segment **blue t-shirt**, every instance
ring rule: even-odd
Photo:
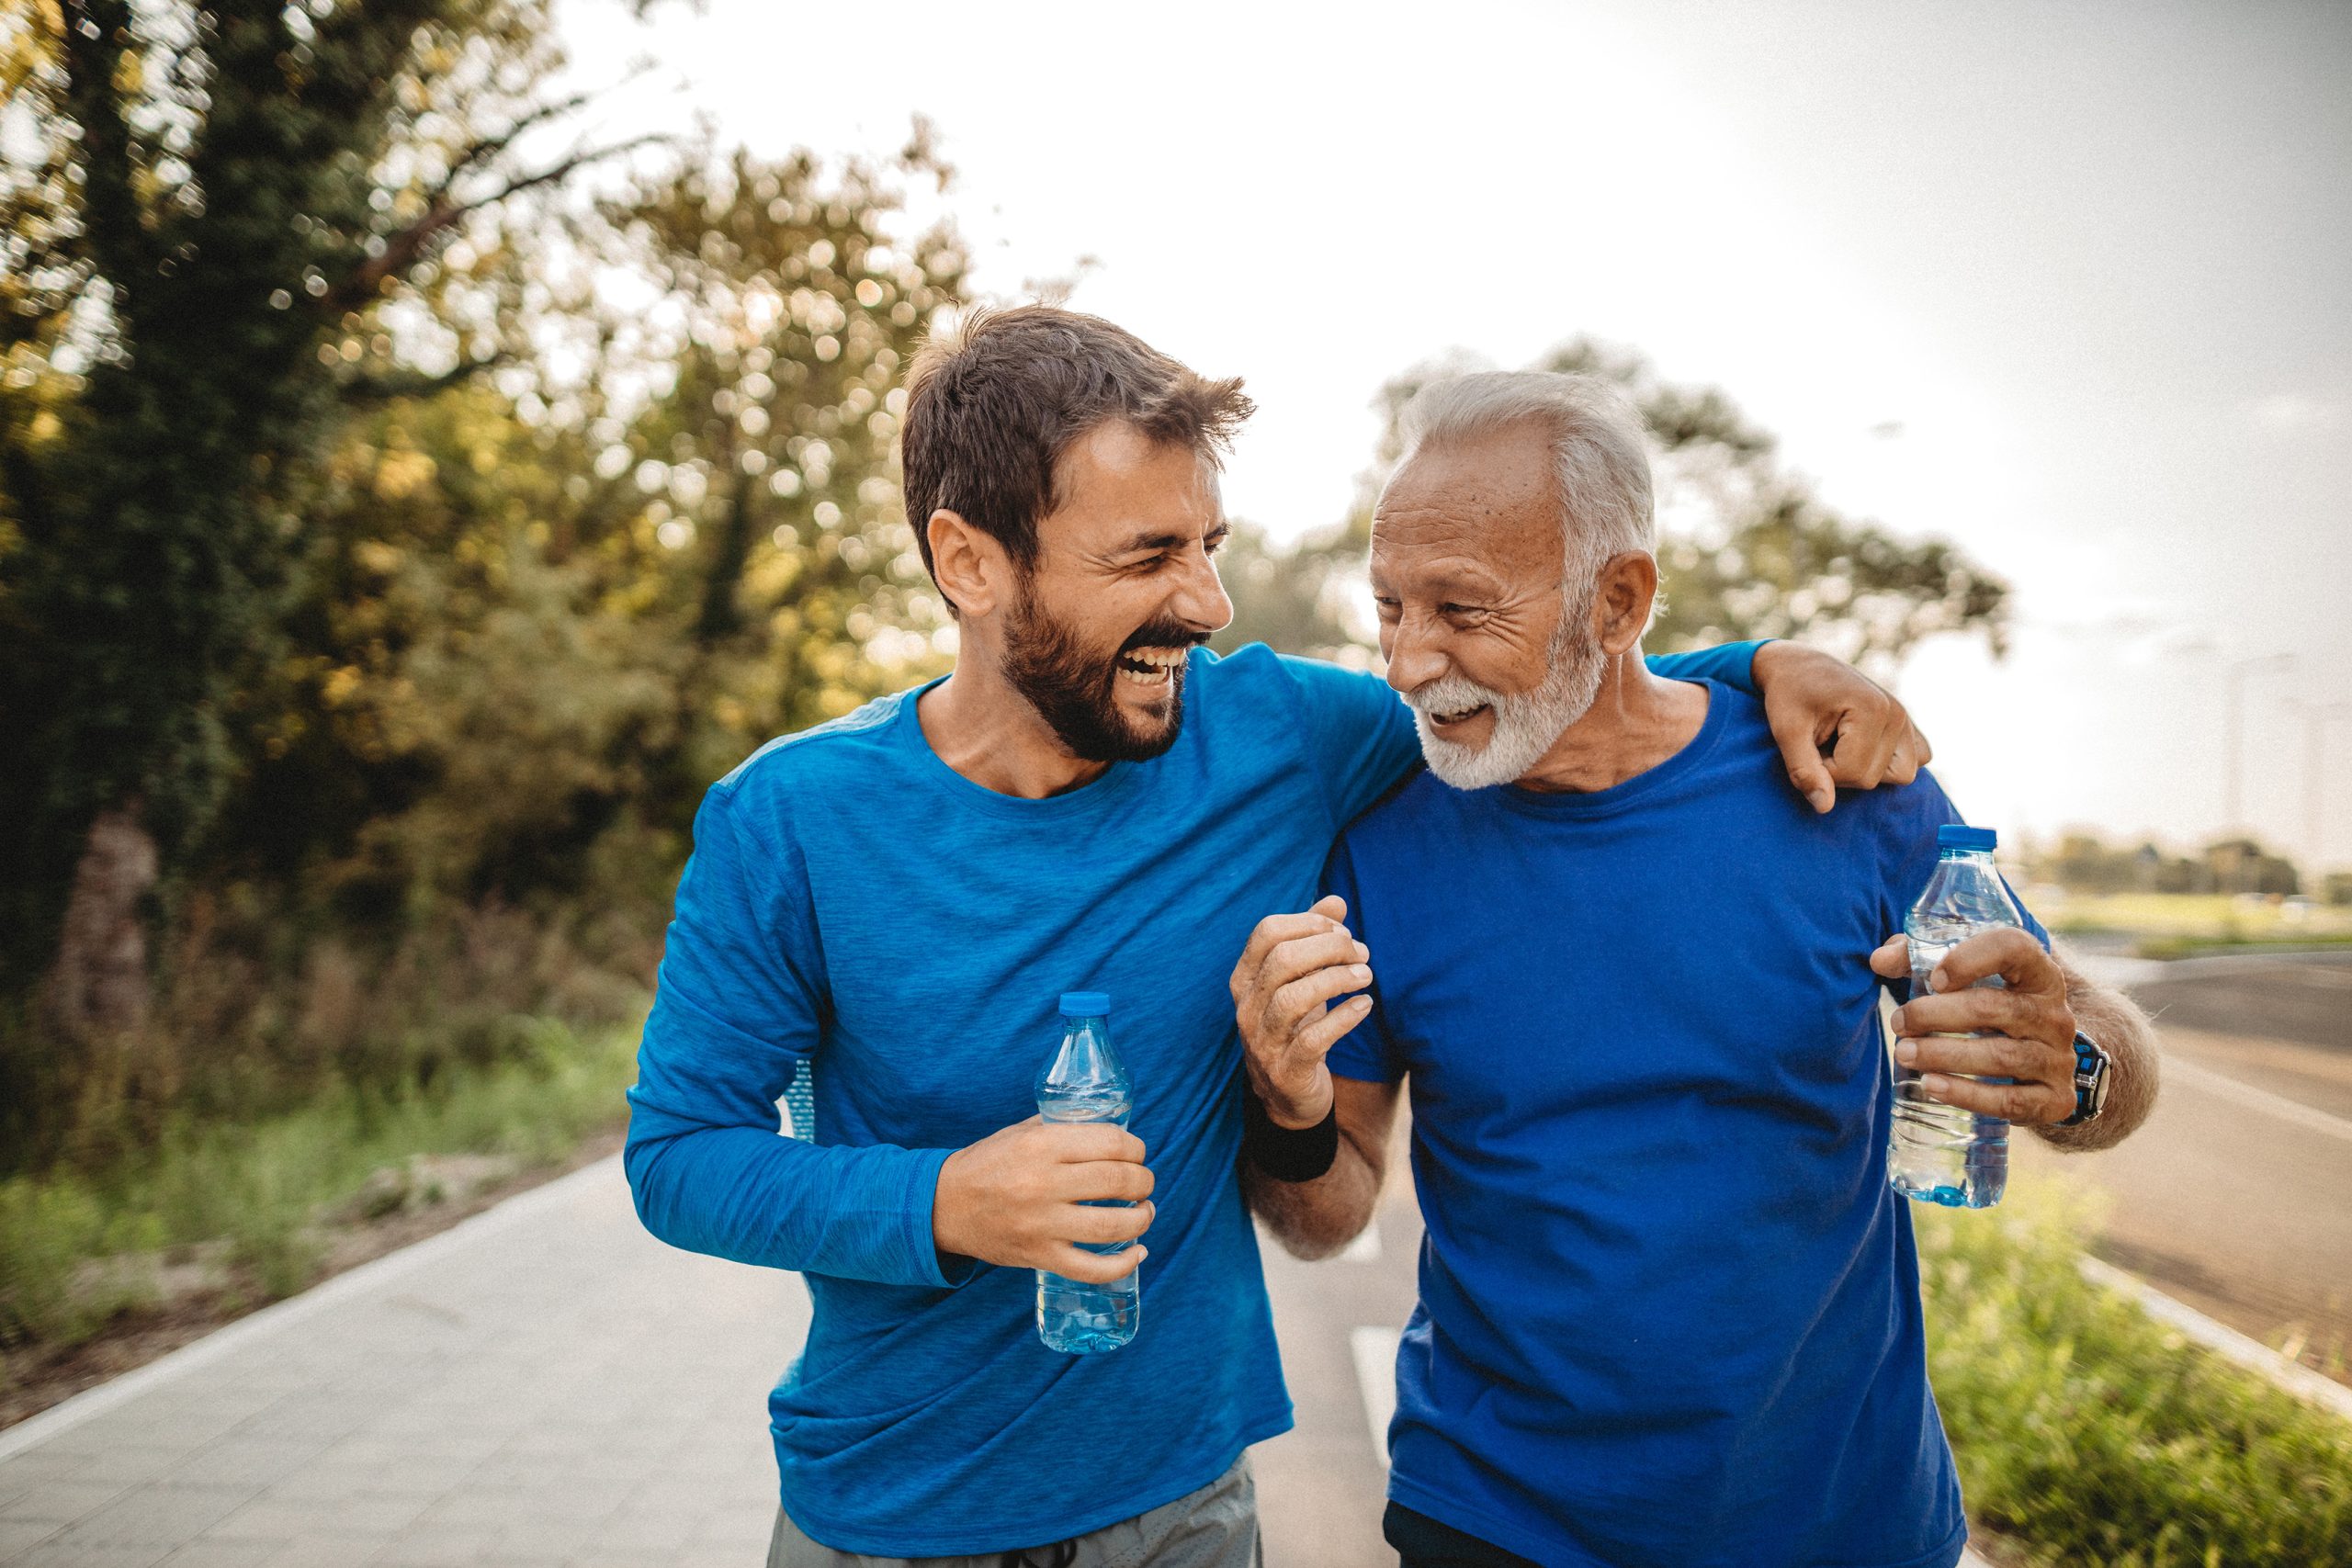
[[[910,691],[763,750],[711,788],[701,809],[632,1089],[627,1168],[643,1222],[674,1246],[805,1273],[814,1309],[805,1349],[769,1401],[784,1506],[804,1532],[835,1549],[892,1557],[993,1552],[1057,1540],[1132,1517],[1215,1481],[1245,1447],[1290,1425],[1254,1236],[1238,1185],[1239,1052],[1227,979],[1253,924],[1267,913],[1306,908],[1338,829],[1405,774],[1419,754],[1409,712],[1378,679],[1252,648],[1190,658],[1182,734],[1169,752],[1046,800],[1018,799],[973,784],[931,750]],[[1046,1349],[1035,1332],[1032,1271],[940,1262],[930,1232],[935,1179],[948,1154],[1035,1113],[1033,1080],[1058,1041],[1057,996],[1080,987],[1110,993],[1113,1039],[1136,1087],[1132,1122],[1157,1179],[1138,1337],[1114,1354],[1075,1358]],[[780,1136],[777,1102],[808,1064],[816,1139]],[[1751,645],[1686,657],[1679,666],[1747,679]]]
[[[1326,874],[1372,953],[1376,1006],[1327,1059],[1334,1073],[1368,1081],[1409,1077],[1413,1168],[1426,1224],[1418,1305],[1399,1348],[1390,1495],[1408,1508],[1548,1565],[1915,1568],[1955,1562],[1966,1535],[1959,1489],[1927,1379],[1912,1228],[1884,1170],[1891,1090],[1869,954],[1900,922],[1937,863],[1936,828],[1958,818],[1933,779],[1853,795],[1822,818],[1791,790],[1758,701],[1712,682],[1702,729],[1673,758],[1618,786],[1588,794],[1453,789],[1424,772],[1348,829]]]

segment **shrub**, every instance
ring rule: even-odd
[[[2088,1231],[2088,1200],[2054,1183],[2026,1183],[1992,1213],[1921,1213],[1917,1217],[1932,1377],[1973,1518],[2017,1539],[2034,1563],[2105,1568],[2306,1568],[2352,1562],[2352,1424],[2301,1402],[2148,1318],[2135,1303],[2083,1278],[2075,1238]]]

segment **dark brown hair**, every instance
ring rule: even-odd
[[[1001,544],[1023,574],[1034,568],[1038,553],[1037,523],[1057,506],[1057,463],[1073,440],[1114,419],[1133,424],[1156,442],[1189,448],[1216,463],[1253,409],[1238,378],[1210,381],[1104,320],[1046,305],[972,312],[954,332],[925,345],[910,367],[902,442],[905,502],[925,568],[933,569],[926,525],[935,509],[949,509]]]

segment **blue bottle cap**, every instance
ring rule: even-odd
[[[1106,1017],[1110,1008],[1110,998],[1107,993],[1092,991],[1076,991],[1062,994],[1059,1002],[1060,1016],[1071,1018]]]
[[[1939,849],[1959,849],[1973,851],[1992,851],[1997,847],[1997,834],[1995,829],[1957,824],[1940,826],[1938,830],[1938,842]]]

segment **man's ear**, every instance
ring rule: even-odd
[[[987,615],[1001,605],[1012,581],[1010,558],[996,539],[976,527],[952,509],[935,509],[925,525],[935,580],[944,595],[965,615]]]
[[[1651,617],[1658,588],[1658,574],[1655,558],[1645,551],[1625,551],[1605,562],[1597,576],[1594,609],[1595,632],[1604,651],[1614,658],[1636,649]]]

